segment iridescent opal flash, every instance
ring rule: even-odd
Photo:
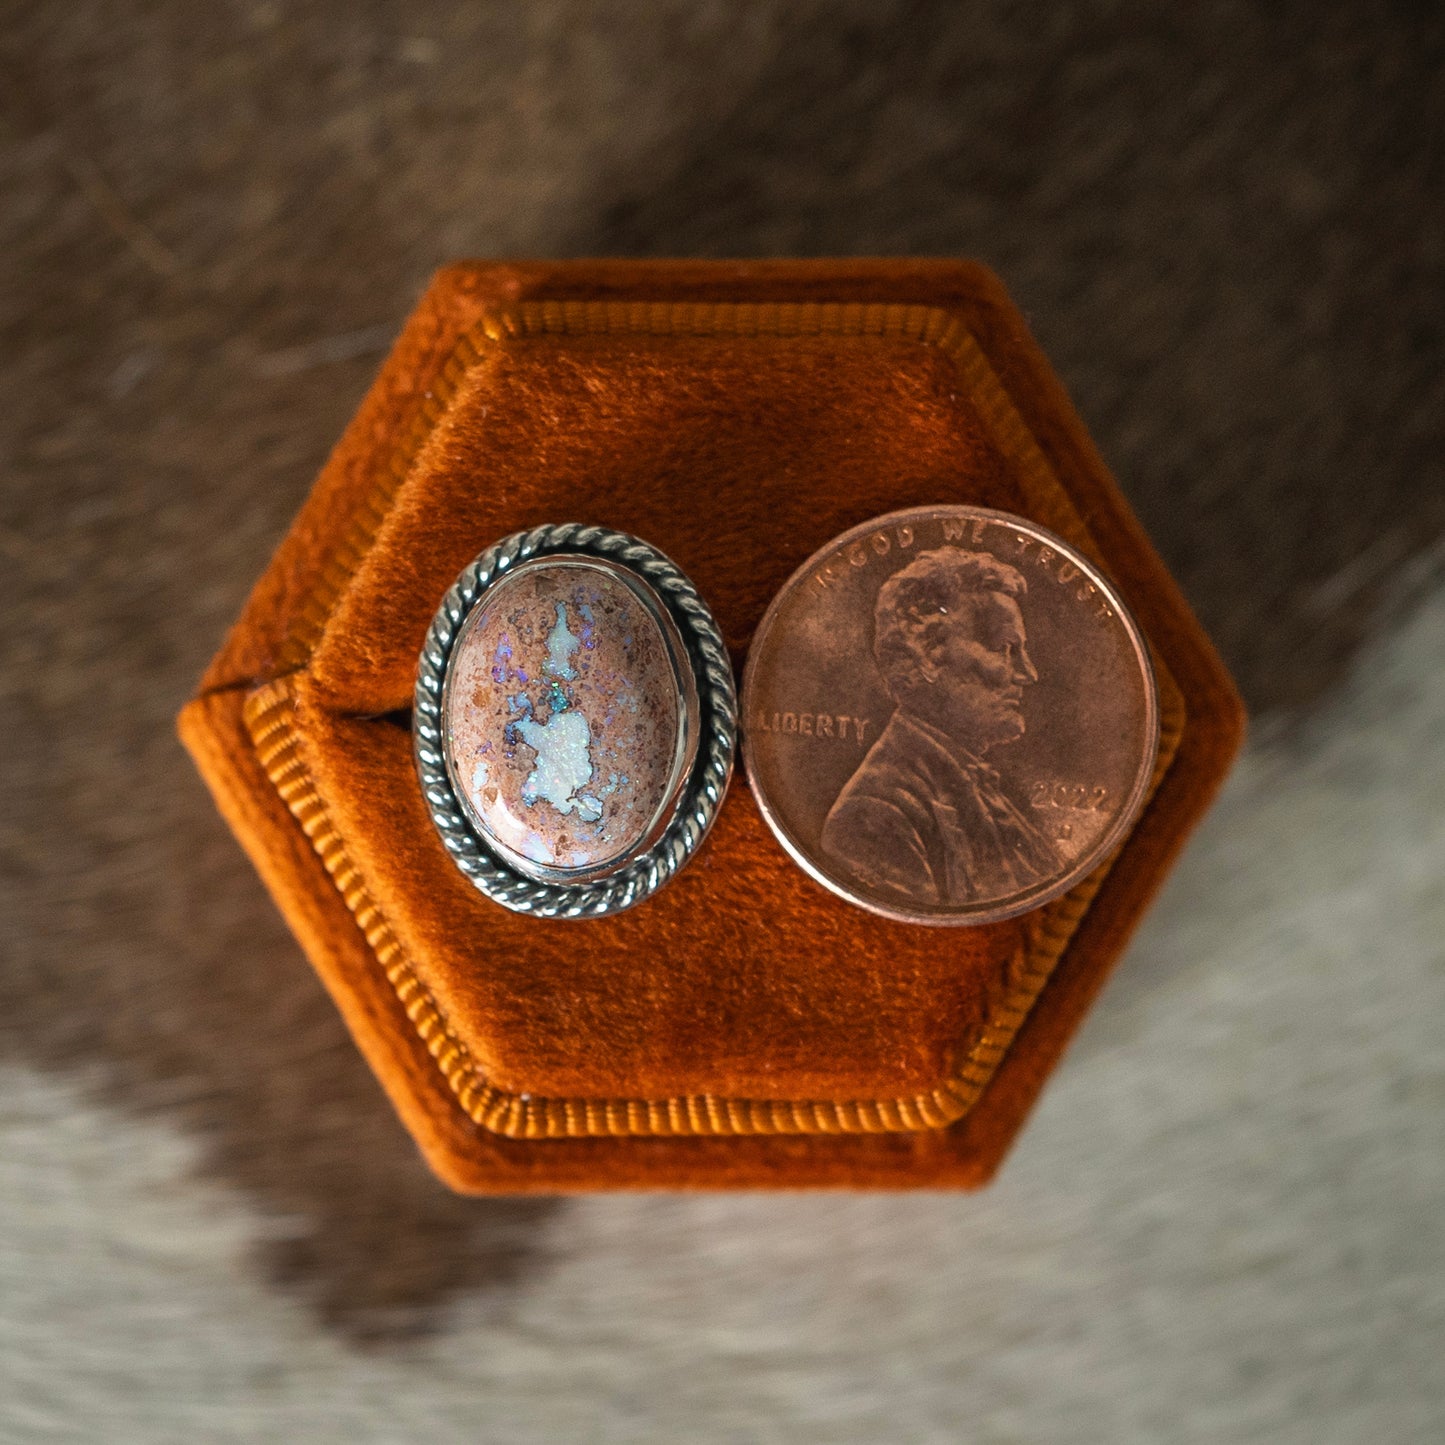
[[[555,554],[526,562],[492,586],[467,618],[453,648],[443,702],[447,768],[464,810],[483,838],[507,863],[528,876],[549,881],[585,880],[612,872],[648,845],[666,821],[697,749],[696,690],[680,636],[661,604],[640,579],[604,560]]]

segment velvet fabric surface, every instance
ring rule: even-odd
[[[181,720],[182,737],[432,1167],[458,1189],[483,1192],[639,1187],[979,1185],[991,1175],[1240,742],[1241,708],[1223,668],[1134,520],[1001,285],[982,267],[952,262],[459,264],[437,277]],[[786,858],[763,824],[740,772],[701,855],[661,894],[616,918],[578,923],[514,916],[480,896],[450,862],[427,817],[412,769],[408,713],[417,652],[439,598],[474,554],[505,533],[546,521],[583,520],[637,533],[675,558],[711,604],[738,667],[769,598],[804,557],[845,528],[900,506],[947,501],[1001,507],[1049,525],[1101,562],[1131,604],[1156,654],[1165,729],[1155,793],[1113,864],[1034,915],[981,928],[930,930],[877,919],[823,892]]]

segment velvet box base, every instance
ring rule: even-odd
[[[180,721],[185,743],[388,1093],[438,1174],[473,1193],[638,1188],[978,1186],[990,1177],[1239,745],[1243,718],[1235,690],[995,277],[968,262],[464,263],[441,273],[422,302]],[[573,923],[516,916],[488,901],[454,868],[429,821],[412,767],[408,717],[417,653],[439,598],[470,559],[501,535],[544,522],[585,521],[635,533],[672,556],[710,602],[738,668],[768,600],[804,557],[848,527],[889,510],[946,501],[1025,514],[1064,536],[1107,571],[1143,626],[1161,682],[1162,750],[1150,801],[1122,848],[1073,892],[1025,917],[981,928],[923,929],[868,915],[823,891],[792,864],[765,827],[740,774],[699,857],[655,898],[616,918]]]

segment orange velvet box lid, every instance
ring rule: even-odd
[[[1134,519],[999,281],[970,262],[893,261],[465,263],[441,272],[420,305],[179,723],[188,748],[385,1088],[435,1170],[459,1191],[504,1192],[637,1188],[978,1186],[989,1178],[1240,744],[1243,712],[1226,672]],[[739,670],[767,602],[802,560],[847,527],[901,507],[946,501],[1001,508],[1047,525],[1101,564],[1148,636],[1160,684],[1161,752],[1149,804],[1115,857],[1066,895],[1024,917],[972,929],[915,927],[866,913],[823,890],[793,864],[765,827],[740,771],[699,856],[655,897],[616,917],[572,922],[516,915],[484,898],[453,865],[431,823],[416,780],[408,728],[417,654],[441,596],[474,555],[505,534],[545,522],[583,521],[637,534],[674,558],[710,603]]]

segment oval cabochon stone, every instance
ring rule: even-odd
[[[458,794],[485,839],[520,871],[534,877],[593,877],[623,865],[654,831],[680,777],[685,725],[682,690],[686,666],[668,632],[634,585],[612,567],[581,557],[548,557],[525,563],[485,593],[463,625],[451,657],[443,707],[448,766]]]

